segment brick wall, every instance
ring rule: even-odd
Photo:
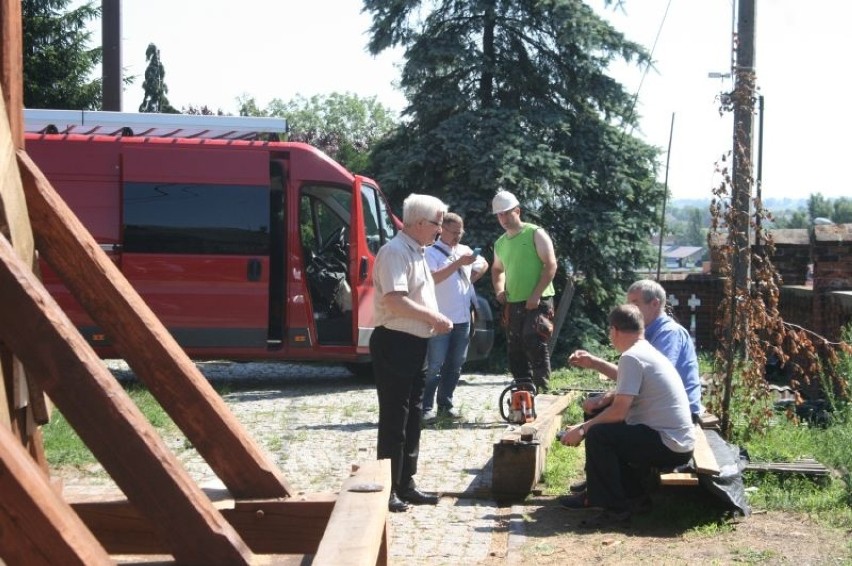
[[[807,229],[786,229],[784,230],[772,230],[770,234],[775,245],[775,252],[772,257],[772,261],[781,278],[784,285],[805,285],[808,267],[811,260],[810,237]]]
[[[814,295],[812,321],[813,329],[833,341],[839,338],[841,321],[847,318],[843,311],[841,298],[832,297],[832,292],[852,290],[852,224],[840,224],[838,225],[819,225],[814,227],[814,245],[813,249],[814,267]]]
[[[694,335],[697,348],[704,350],[712,350],[716,348],[715,325],[719,304],[723,295],[723,279],[710,274],[668,275],[663,274],[659,282],[665,289],[675,318]]]

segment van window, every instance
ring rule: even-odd
[[[393,221],[384,200],[379,194],[376,188],[366,184],[362,184],[362,207],[364,211],[365,232],[369,249],[375,255],[384,243],[395,235],[396,231]]]
[[[123,196],[124,208],[124,251],[134,253],[245,255],[269,255],[269,187],[234,185],[142,183],[125,183]]]

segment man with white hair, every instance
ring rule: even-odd
[[[495,242],[492,272],[492,282],[496,298],[507,309],[507,342],[509,365],[515,382],[532,382],[540,392],[548,389],[551,370],[548,342],[552,333],[554,311],[553,304],[555,291],[552,283],[557,267],[553,243],[545,230],[533,224],[522,222],[520,218],[520,203],[512,193],[500,190],[492,200],[492,209],[505,233]]]
[[[392,483],[389,504],[390,512],[405,512],[410,504],[436,504],[439,497],[419,491],[412,476],[416,475],[420,441],[423,395],[425,384],[425,360],[429,337],[450,332],[453,323],[438,310],[434,282],[425,255],[425,247],[432,244],[440,233],[447,206],[437,198],[428,195],[410,194],[403,203],[403,229],[378,251],[375,261],[373,275],[375,289],[374,308],[375,327],[370,340],[370,352],[373,363],[379,407],[377,459],[391,459]]]

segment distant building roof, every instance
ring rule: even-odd
[[[674,246],[665,250],[664,250],[662,254],[664,258],[677,260],[684,259],[703,252],[704,248],[703,247],[687,246]]]

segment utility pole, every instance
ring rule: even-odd
[[[102,51],[103,55],[102,68],[102,109],[109,111],[121,111],[122,97],[121,39],[121,0],[101,0],[102,20]]]
[[[733,246],[732,263],[733,288],[731,297],[727,363],[722,404],[721,429],[726,437],[730,432],[730,404],[733,385],[733,371],[735,355],[742,345],[744,354],[748,323],[747,313],[740,311],[740,301],[746,300],[749,295],[750,267],[750,226],[751,190],[753,182],[753,135],[756,83],[755,60],[755,28],[756,0],[738,0],[736,63],[734,70],[734,90],[732,94],[734,118],[732,184],[730,240]]]
[[[734,263],[735,285],[738,297],[746,294],[750,268],[749,224],[753,178],[753,137],[756,83],[755,60],[755,26],[756,0],[738,0],[738,7],[736,62],[734,73],[735,82],[733,96],[734,108],[733,157],[732,176],[733,180],[732,203],[735,213],[735,221],[733,239],[735,246]]]

